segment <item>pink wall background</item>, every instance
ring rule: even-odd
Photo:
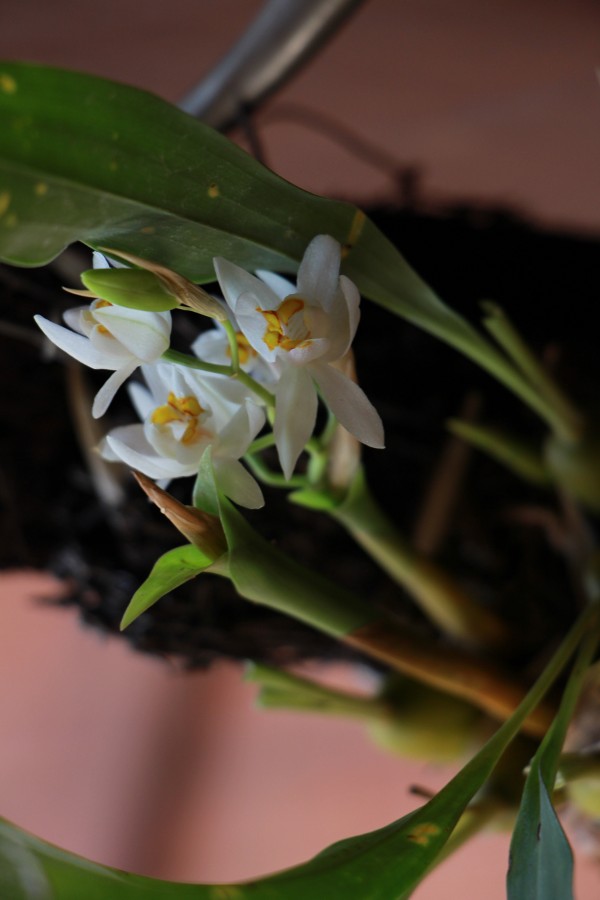
[[[245,878],[298,862],[340,837],[378,827],[402,815],[414,802],[408,785],[441,786],[449,773],[398,761],[369,744],[358,724],[257,711],[252,705],[254,692],[233,666],[222,666],[207,674],[180,675],[174,667],[132,653],[123,643],[80,627],[73,612],[41,605],[36,598],[57,589],[43,574],[10,572],[0,576],[0,708],[3,726],[0,754],[1,814],[44,837],[102,862],[158,876],[209,881]],[[322,137],[276,118],[284,103],[299,102],[364,132],[401,162],[416,162],[425,169],[424,193],[428,203],[453,198],[513,204],[547,224],[599,232],[600,95],[595,74],[599,51],[600,7],[584,0],[490,0],[370,0],[347,25],[327,50],[258,116],[271,166],[303,187],[363,202],[394,197],[392,181]],[[261,5],[257,0],[170,0],[169,4],[78,0],[4,0],[0,9],[0,57],[26,58],[85,70],[135,83],[175,101],[215,62]],[[420,900],[459,897],[503,898],[507,838],[485,835],[441,869],[414,895]],[[578,899],[598,896],[598,871],[589,864],[578,869]]]

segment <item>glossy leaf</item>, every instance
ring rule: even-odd
[[[528,778],[511,844],[511,863],[508,879],[508,900],[573,900],[573,856],[568,842],[554,809],[540,771],[539,762],[534,761]]]
[[[38,265],[49,261],[70,243],[79,239],[95,247],[108,247],[158,262],[197,282],[214,281],[213,256],[222,256],[248,269],[295,270],[309,241],[318,233],[332,234],[344,247],[344,271],[357,285],[361,293],[458,348],[500,379],[537,410],[542,401],[529,383],[502,354],[455,312],[446,306],[409,266],[398,251],[357,207],[308,194],[279,178],[222,136],[150,93],[87,75],[31,64],[0,62],[0,259],[17,264]]]
[[[590,616],[585,612],[571,630],[537,682],[512,716],[463,770],[431,800],[415,812],[381,829],[336,843],[305,864],[268,877],[237,885],[194,885],[169,883],[127,874],[83,860],[43,842],[6,823],[0,826],[0,889],[12,900],[104,900],[135,900],[142,897],[153,897],[159,900],[305,900],[309,897],[325,897],[329,900],[403,900],[431,867],[471,799],[486,781],[510,741],[562,669],[588,627]]]
[[[122,630],[132,623],[138,617],[166,594],[193,578],[205,570],[213,561],[206,556],[194,545],[188,544],[169,550],[159,558],[154,565],[148,577],[134,594],[123,616],[120,626]]]
[[[565,689],[558,714],[533,758],[526,781],[521,804],[511,843],[510,864],[507,881],[508,900],[572,900],[573,859],[571,849],[552,805],[550,793],[554,788],[559,759],[568,726],[574,711],[586,673],[595,653],[599,637],[598,611],[593,607],[588,611],[589,625]]]

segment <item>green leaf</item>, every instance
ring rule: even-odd
[[[256,683],[261,687],[256,702],[263,708],[280,709],[356,717],[370,721],[390,718],[390,707],[376,696],[361,696],[347,692],[330,688],[313,681],[276,668],[252,662],[246,668],[246,680]]]
[[[138,269],[115,269],[91,269],[82,273],[81,278],[84,285],[98,297],[119,306],[155,312],[167,311],[179,307],[179,300],[166,289],[160,279],[151,272]]]
[[[483,785],[509,743],[561,671],[590,624],[589,610],[582,614],[519,707],[473,759],[436,796],[417,811],[383,828],[333,844],[309,862],[269,877],[237,885],[195,885],[165,882],[126,873],[84,860],[29,835],[8,823],[0,823],[0,886],[3,895],[13,900],[99,900],[135,900],[139,897],[152,897],[158,900],[312,900],[316,897],[325,897],[329,900],[403,900],[435,861],[471,798]]]
[[[212,561],[199,550],[195,545],[187,544],[168,551],[157,560],[145,582],[140,586],[133,596],[123,616],[120,627],[122,631],[163,596],[196,576],[210,566]]]
[[[19,900],[125,900],[149,897],[159,900],[306,900],[310,897],[325,897],[329,900],[403,900],[426,873],[444,846],[469,801],[485,782],[510,741],[561,671],[591,621],[587,610],[579,618],[536,683],[514,713],[477,755],[444,789],[417,811],[381,829],[336,843],[305,864],[269,877],[238,885],[194,885],[164,882],[128,874],[89,862],[45,843],[7,823],[0,823],[0,887],[4,896]]]
[[[219,894],[210,886],[179,884],[151,879],[103,866],[70,853],[43,841],[5,821],[0,820],[0,895],[7,900],[139,900],[217,900]],[[222,900],[226,900],[228,894],[222,894]]]
[[[344,272],[356,282],[361,293],[454,346],[491,372],[543,416],[545,406],[535,389],[496,348],[432,292],[370,220],[354,206],[310,195],[279,178],[216,132],[150,93],[87,75],[25,63],[0,62],[0,259],[25,266],[46,263],[74,240],[129,253],[160,263],[196,282],[214,280],[213,257],[220,255],[248,269],[295,270],[309,241],[317,234],[328,233],[344,247]]]
[[[573,858],[569,844],[553,807],[540,771],[539,763],[535,762],[532,766],[527,782],[511,844],[511,861],[507,884],[509,900],[572,900]]]
[[[312,509],[322,511],[330,511],[336,508],[341,502],[340,497],[336,497],[328,490],[319,490],[312,487],[293,491],[288,495],[288,499],[294,503]]]
[[[543,458],[542,453],[514,436],[496,428],[456,419],[451,419],[446,423],[449,430],[453,433],[511,470],[518,476],[534,484],[546,487],[550,485],[552,480]]]
[[[573,860],[571,849],[553,808],[549,793],[553,790],[562,746],[586,673],[593,658],[599,639],[598,609],[594,606],[588,610],[588,632],[583,641],[563,694],[558,714],[533,758],[527,778],[511,844],[507,889],[508,900],[572,900],[572,892]]]
[[[157,261],[194,281],[215,280],[212,258],[219,254],[250,268],[262,267],[293,271],[307,244],[320,227],[346,241],[356,210],[351,206],[314,197],[284,182],[218,133],[159,98],[137,89],[91,76],[48,67],[0,61],[0,85],[12,85],[0,92],[0,257],[15,264],[38,265],[50,260],[68,244],[77,240]]]

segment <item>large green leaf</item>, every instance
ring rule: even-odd
[[[535,390],[495,348],[456,313],[444,305],[403,259],[400,253],[355,206],[313,196],[282,180],[219,134],[164,101],[143,91],[91,76],[32,64],[0,62],[0,259],[21,265],[38,265],[49,261],[73,240],[123,251],[163,264],[196,282],[214,280],[212,258],[219,254],[244,267],[294,271],[310,239],[320,232],[332,235],[345,247],[345,270],[364,295],[455,346],[497,376],[536,408],[541,403]]]
[[[590,623],[587,613],[582,615],[533,687],[513,715],[475,757],[436,796],[417,811],[381,829],[336,843],[307,863],[266,878],[236,885],[196,885],[174,884],[131,875],[91,863],[49,845],[6,823],[0,826],[0,886],[3,896],[15,900],[133,900],[139,897],[153,897],[159,900],[306,900],[310,897],[325,897],[329,900],[403,900],[431,867],[471,799],[486,781],[508,744],[564,666]]]

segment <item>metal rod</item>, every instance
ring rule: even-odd
[[[179,107],[217,129],[225,130],[235,123],[241,113],[254,107],[275,90],[315,53],[363,0],[269,0],[245,33],[209,74],[183,98]]]

